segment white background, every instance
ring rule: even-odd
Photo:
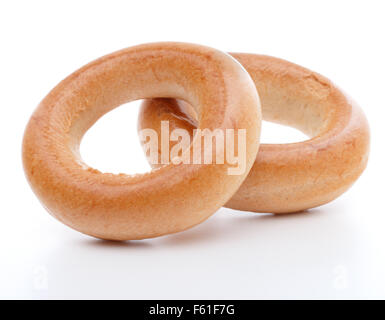
[[[385,298],[385,211],[383,207],[384,191],[385,73],[385,10],[383,1],[174,1],[35,1],[2,1],[0,5],[0,98],[2,115],[0,119],[1,140],[0,217],[0,298],[126,298],[130,299],[235,298]],[[98,57],[128,46],[154,41],[180,41],[204,44],[226,51],[270,54],[303,65],[330,78],[353,97],[363,108],[370,122],[372,138],[370,161],[367,170],[349,191],[333,202],[305,213],[280,216],[255,214],[222,209],[201,225],[182,233],[151,240],[116,243],[97,240],[73,231],[52,218],[41,206],[25,180],[21,162],[21,144],[24,127],[37,104],[59,81],[81,66]],[[82,156],[88,164],[104,171],[134,173],[149,170],[140,148],[136,134],[137,103],[131,103],[104,116],[87,134],[82,144]],[[267,142],[288,142],[304,139],[303,135],[291,129],[264,123],[262,141]]]

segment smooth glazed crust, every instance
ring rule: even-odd
[[[26,175],[32,189],[49,212],[63,223],[83,233],[104,239],[123,240],[148,238],[181,231],[202,222],[229,200],[244,180],[253,164],[257,153],[261,118],[259,99],[252,80],[248,74],[236,60],[224,53],[207,47],[183,43],[154,43],[129,48],[108,55],[88,64],[65,79],[46,96],[33,114],[26,128],[23,143],[23,162]],[[89,127],[105,113],[122,104],[133,100],[154,97],[172,97],[188,101],[199,116],[199,128],[243,128],[247,130],[246,173],[236,176],[227,174],[228,165],[205,165],[171,164],[146,174],[133,175],[102,173],[86,165],[82,160],[79,153],[80,140]]]
[[[236,53],[232,54],[248,71],[255,83],[261,100],[263,119],[297,128],[309,136],[309,140],[303,142],[286,144],[261,144],[257,158],[247,178],[232,198],[226,203],[226,207],[247,211],[277,213],[297,212],[324,204],[336,198],[348,189],[366,168],[369,150],[369,129],[367,121],[361,109],[348,97],[325,77],[297,65],[280,59],[260,55]],[[139,117],[139,128],[153,128],[158,131],[160,120],[170,120],[170,128],[183,128],[192,132],[196,125],[196,115],[187,103],[170,99],[151,99],[143,102]]]

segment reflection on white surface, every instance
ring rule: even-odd
[[[223,208],[213,217],[204,223],[186,232],[151,240],[124,242],[108,242],[87,237],[60,226],[58,232],[49,249],[41,250],[36,248],[28,260],[9,267],[10,277],[16,279],[10,287],[15,288],[15,283],[19,281],[19,287],[11,293],[12,297],[27,298],[157,298],[161,299],[228,298],[362,298],[374,295],[370,288],[367,244],[358,225],[346,214],[339,212],[338,205],[326,210],[321,208],[302,213],[278,216],[243,213]]]

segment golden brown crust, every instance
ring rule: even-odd
[[[65,79],[46,96],[33,114],[26,128],[23,143],[23,164],[28,181],[41,202],[53,216],[74,229],[99,238],[120,240],[148,238],[184,230],[205,220],[229,199],[243,182],[255,159],[257,152],[261,117],[258,96],[253,83],[246,71],[229,55],[207,47],[181,43],[154,43],[129,48],[108,55],[88,64]],[[80,157],[78,148],[81,138],[89,127],[105,113],[122,104],[132,100],[153,97],[173,97],[185,100],[195,107],[200,119],[199,126],[203,128],[227,128],[238,127],[247,129],[247,156],[246,171],[243,175],[233,176],[227,174],[228,165],[169,165],[146,174],[134,175],[102,173],[87,166]]]
[[[281,213],[296,212],[324,204],[336,198],[348,189],[360,175],[366,166],[369,150],[369,128],[365,117],[360,108],[340,90],[326,78],[305,68],[283,60],[267,56],[237,53],[232,55],[244,66],[254,81],[260,97],[264,119],[298,128],[312,138],[304,142],[285,144],[261,144],[257,158],[247,178],[234,196],[226,203],[226,207],[247,211]],[[164,119],[171,121],[169,126],[187,129],[192,135],[194,114],[183,105],[183,117],[173,115],[180,113],[181,105],[174,100],[152,99],[144,102],[139,115],[139,128],[153,128],[159,132],[159,122]]]

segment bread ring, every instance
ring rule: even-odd
[[[345,192],[362,173],[367,164],[369,149],[369,128],[365,117],[360,108],[325,77],[297,65],[280,59],[260,55],[236,53],[232,54],[248,71],[254,81],[261,99],[263,118],[265,120],[295,127],[312,138],[304,142],[285,144],[262,144],[255,162],[247,178],[234,196],[226,203],[226,207],[241,210],[258,212],[285,213],[300,211],[327,203]],[[154,99],[145,101],[142,105],[139,117],[139,129],[152,128],[159,132],[159,124],[161,120],[169,120],[171,130],[175,128],[184,128],[191,134],[196,125],[195,115],[187,103],[170,99]]]
[[[259,130],[261,120],[259,98],[253,82],[248,74],[237,61],[225,53],[203,46],[181,43],[156,43],[137,46],[122,50],[103,57],[81,68],[57,85],[44,99],[33,114],[26,128],[23,143],[23,162],[26,175],[33,190],[50,213],[63,223],[85,234],[104,239],[120,240],[148,238],[178,232],[196,225],[210,216],[230,198],[243,182],[255,159],[258,148]],[[203,128],[244,128],[247,132],[246,171],[241,175],[228,175],[227,170],[231,164],[176,165],[172,163],[150,173],[134,175],[103,173],[87,166],[82,160],[79,153],[79,145],[83,135],[93,123],[105,113],[122,104],[133,100],[154,97],[173,97],[188,101],[196,110],[200,119],[198,127]]]

